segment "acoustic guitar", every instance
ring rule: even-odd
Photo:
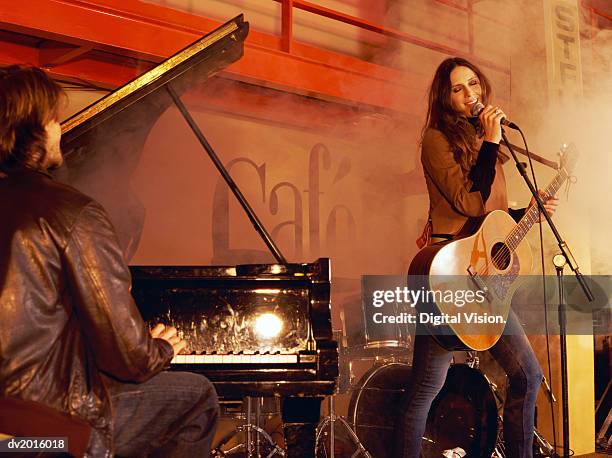
[[[420,299],[416,304],[419,322],[427,325],[430,333],[440,345],[449,350],[487,350],[497,342],[503,333],[510,309],[512,297],[519,285],[520,276],[531,274],[532,265],[531,249],[525,237],[530,229],[540,218],[538,207],[534,203],[517,224],[507,212],[497,210],[477,218],[470,218],[456,236],[452,240],[429,245],[420,250],[412,261],[408,273],[408,288],[421,294]],[[568,178],[575,165],[578,155],[574,149],[568,149],[563,153],[558,173],[544,191],[548,195],[555,195]]]

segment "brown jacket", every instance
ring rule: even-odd
[[[422,141],[421,160],[423,166],[430,202],[430,216],[432,223],[432,233],[455,235],[461,228],[469,217],[479,216],[497,209],[508,211],[506,184],[500,157],[497,161],[495,178],[492,185],[491,193],[485,205],[479,191],[470,192],[473,184],[456,159],[444,134],[438,130],[430,128],[426,130]]]
[[[112,449],[112,412],[104,381],[105,375],[124,382],[143,382],[168,365],[173,353],[171,345],[161,339],[152,339],[130,294],[131,280],[113,229],[102,207],[94,201],[72,188],[55,182],[43,172],[21,171],[0,178],[0,396],[37,401],[85,420],[92,425],[101,446],[95,455],[108,455]]]

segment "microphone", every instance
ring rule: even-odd
[[[484,109],[486,107],[479,101],[478,101],[472,106],[471,111],[472,116],[478,117]],[[508,127],[516,130],[520,130],[518,126],[504,117],[501,120],[501,124]]]

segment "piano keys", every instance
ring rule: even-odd
[[[171,361],[171,366],[176,367],[186,368],[190,365],[207,365],[206,367],[213,369],[223,365],[243,364],[252,365],[259,365],[254,367],[262,367],[281,368],[285,365],[289,364],[291,365],[311,363],[315,360],[314,355],[307,355],[300,357],[300,354],[234,354],[193,354],[188,354],[176,355]]]

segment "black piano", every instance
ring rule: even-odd
[[[135,251],[142,228],[135,217],[126,227],[121,218],[122,213],[134,213],[126,197],[125,207],[107,204],[104,193],[120,193],[129,180],[150,130],[159,117],[173,104],[178,107],[205,150],[242,205],[251,221],[276,259],[277,263],[216,266],[132,266],[133,295],[146,321],[152,324],[160,322],[175,326],[189,345],[189,354],[175,356],[170,368],[202,373],[213,382],[222,402],[240,400],[248,396],[278,396],[282,398],[282,413],[288,456],[301,458],[314,456],[315,426],[319,422],[321,397],[334,393],[338,373],[337,343],[332,338],[330,306],[330,267],[328,259],[320,259],[312,263],[290,263],[286,261],[246,201],[182,103],[181,94],[199,84],[205,84],[209,77],[242,56],[248,24],[239,16],[62,123],[62,146],[66,166],[58,171],[58,177],[101,201],[116,224],[121,242],[128,256]],[[97,164],[109,161],[121,163],[120,169],[108,176],[109,186],[103,190],[89,188],[91,175],[97,173]]]

